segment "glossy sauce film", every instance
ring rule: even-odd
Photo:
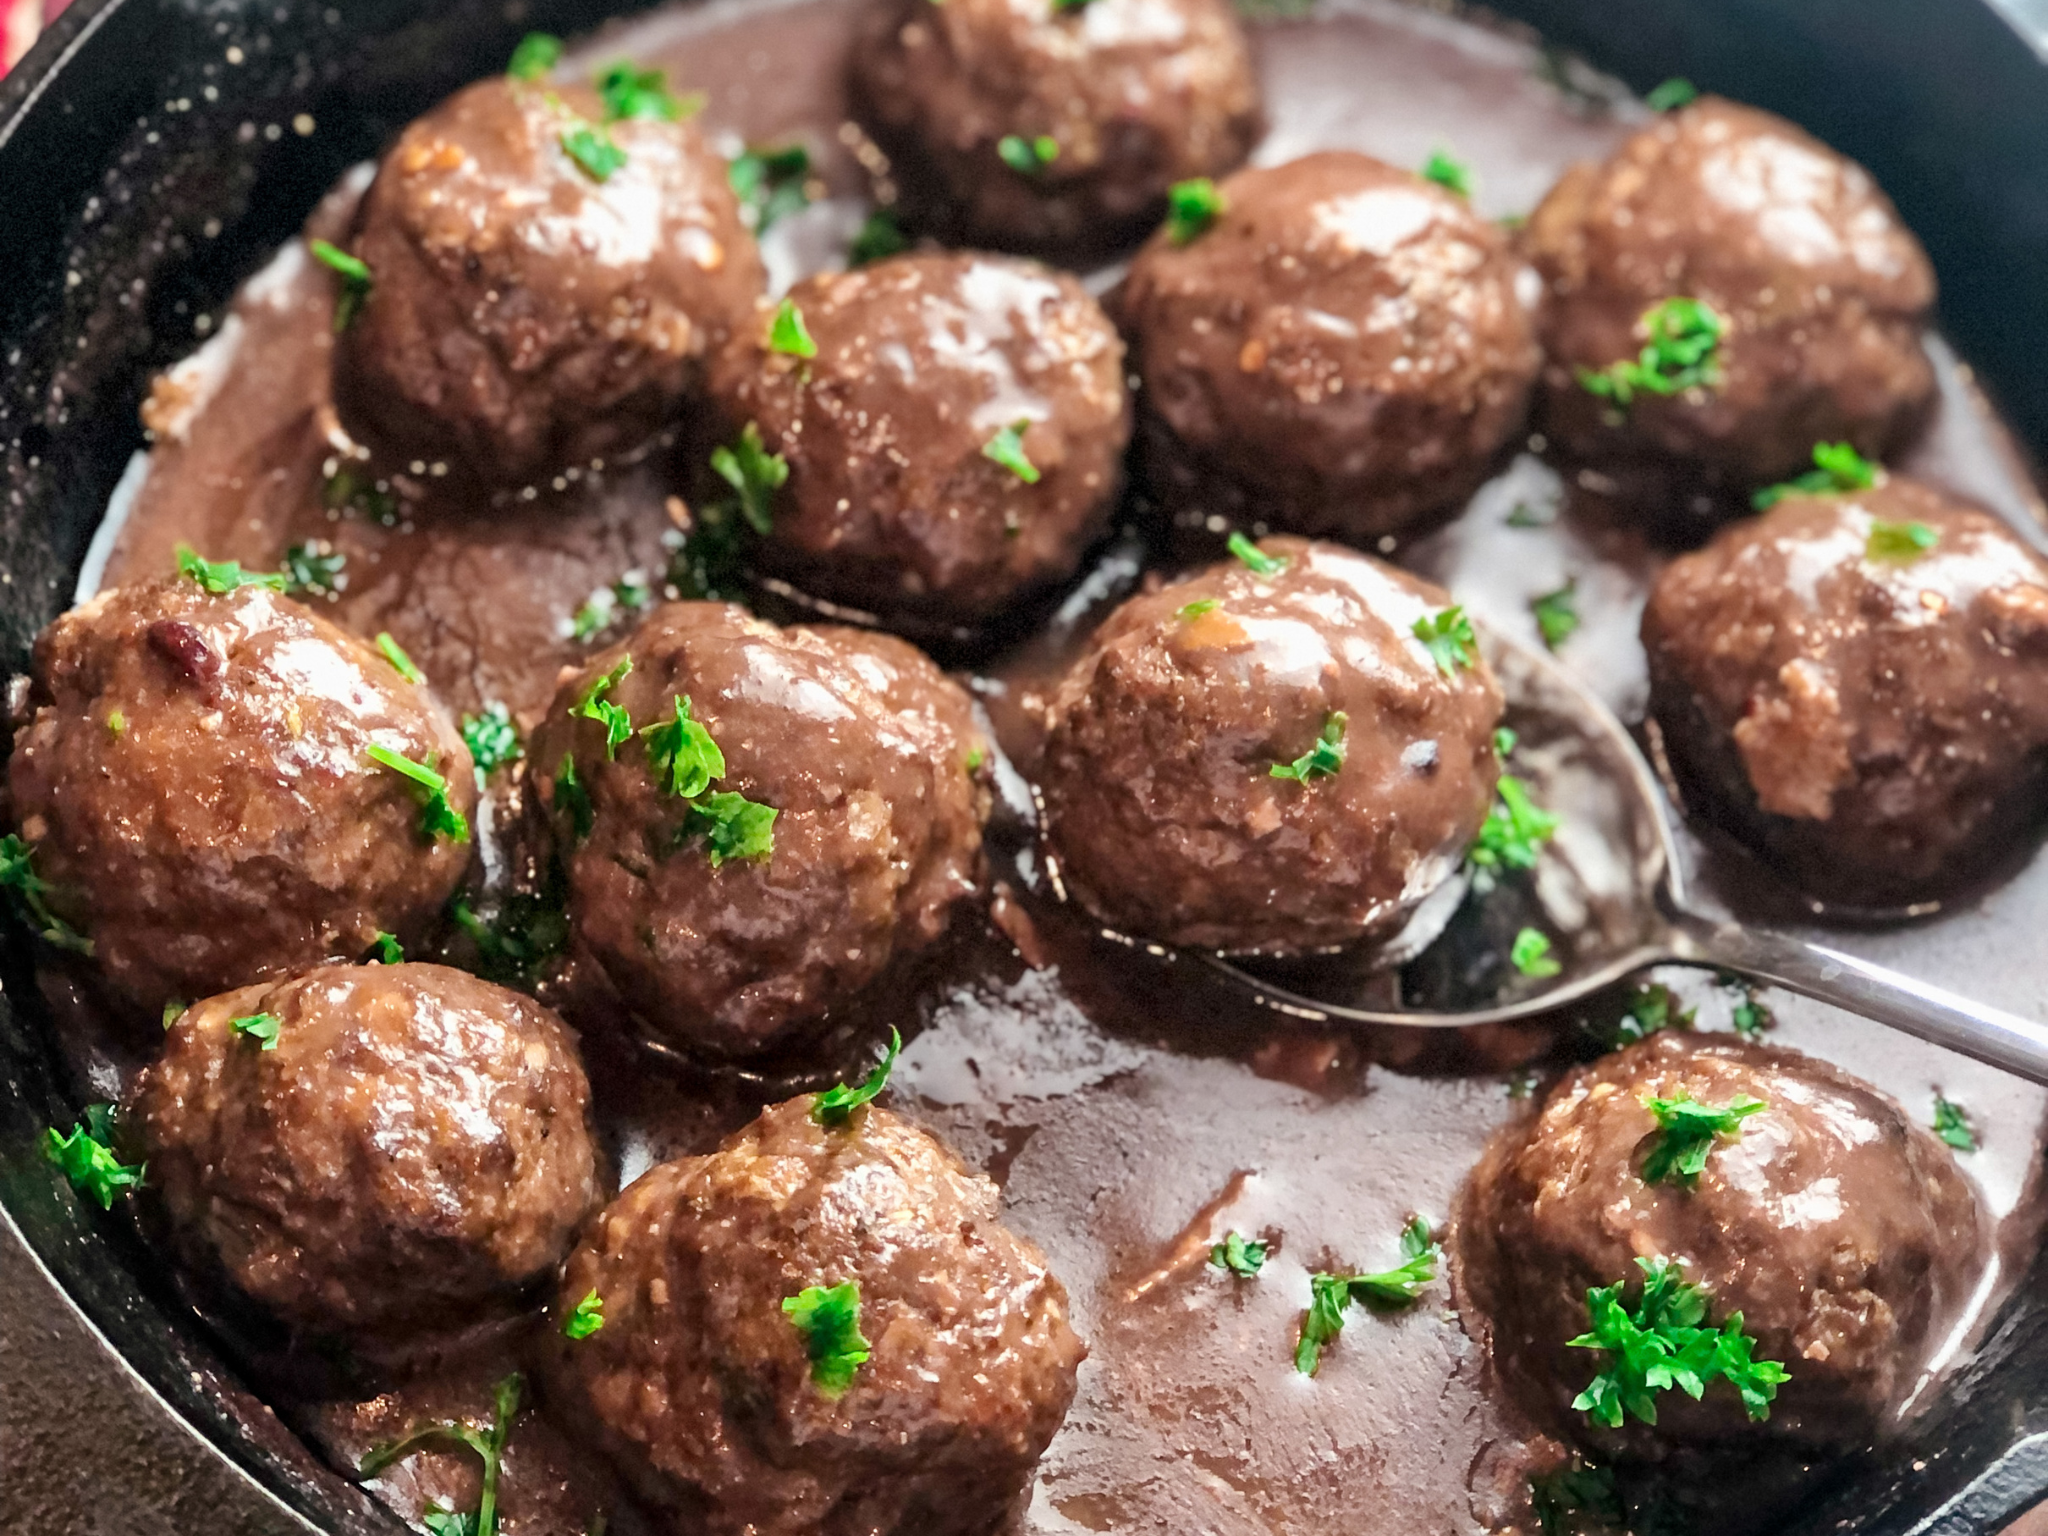
[[[1045,1249],[1091,1350],[1075,1406],[1045,1459],[1026,1525],[1033,1532],[1470,1530],[1526,1520],[1526,1475],[1560,1455],[1498,1395],[1441,1282],[1400,1316],[1355,1315],[1312,1380],[1290,1368],[1311,1271],[1386,1268],[1411,1214],[1442,1222],[1491,1133],[1523,1111],[1531,1068],[1589,1048],[1573,1025],[1437,1035],[1307,1027],[1262,1010],[1188,966],[1121,949],[1048,899],[1027,824],[1045,692],[1090,625],[1142,578],[1129,542],[1111,548],[1038,637],[978,667],[971,682],[1002,745],[990,923],[972,920],[897,993],[907,1036],[891,1100],[1004,1186],[1006,1220]],[[442,465],[413,463],[385,490],[353,479],[330,394],[332,282],[296,243],[249,284],[214,342],[160,383],[145,414],[157,446],[128,481],[86,586],[164,575],[179,542],[268,570],[291,544],[323,538],[348,557],[348,586],[322,611],[356,633],[395,635],[455,712],[504,702],[530,736],[558,682],[622,627],[579,639],[578,611],[620,603],[614,585],[659,587],[687,512],[668,490],[704,445],[673,440],[475,505]],[[1603,156],[1640,117],[1556,85],[1527,43],[1418,11],[1360,5],[1254,30],[1271,125],[1253,159],[1270,166],[1317,148],[1357,148],[1408,166],[1446,145],[1478,170],[1477,207],[1490,216],[1526,213],[1569,162]],[[1632,722],[1646,697],[1636,626],[1648,585],[1665,556],[1629,515],[1629,486],[1588,473],[1567,484],[1533,451],[1481,488],[1458,521],[1381,551],[1447,587],[1492,627],[1533,641],[1529,599],[1575,581],[1581,624],[1561,658]],[[773,291],[838,258],[864,215],[872,149],[841,128],[850,3],[814,0],[767,9],[724,5],[657,14],[594,43],[584,63],[629,55],[709,94],[705,130],[731,145],[806,141],[828,196],[781,222],[763,246]],[[1985,1146],[1963,1161],[1993,1218],[1992,1263],[1933,1364],[1950,1366],[2035,1249],[2042,1092],[1819,1006],[1771,994],[1776,1040],[1843,1063],[1920,1114],[1939,1092],[1969,1107]],[[389,1390],[364,1399],[360,1373],[314,1371],[216,1313],[258,1384],[341,1467],[421,1419],[486,1412],[490,1383],[521,1350],[517,1320],[488,1320],[387,1372]],[[2048,868],[2040,865],[1935,923],[1836,938],[1848,948],[2026,1015],[2048,1012],[2048,969],[2031,937],[2048,921]],[[707,1147],[799,1081],[696,1076],[585,1029],[593,1096],[619,1185],[662,1158]],[[2038,499],[1962,369],[1936,340],[1939,417],[1901,468],[1971,497],[2031,532],[2042,522]],[[506,1458],[505,1530],[572,1534],[611,1496],[544,1417],[527,1414]],[[405,1462],[384,1485],[402,1511],[474,1499],[474,1458],[436,1453]],[[478,817],[481,869],[499,886],[524,873],[525,855],[502,835],[518,818],[518,775],[500,776]],[[1699,847],[1710,905],[1782,909],[1783,897],[1722,851]],[[72,1042],[82,1076],[109,1097],[134,1063],[131,1045],[82,1030]],[[1208,1264],[1209,1247],[1232,1228],[1273,1244],[1258,1282],[1240,1283]],[[1702,1029],[1725,1029],[1739,993],[1675,972]],[[365,169],[327,199],[307,233],[338,238],[368,178]],[[1210,559],[1220,527],[1195,526],[1171,558]],[[866,1037],[850,1025],[823,1077],[857,1059]]]

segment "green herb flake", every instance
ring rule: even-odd
[[[1176,618],[1182,622],[1189,622],[1219,608],[1221,604],[1219,599],[1209,598],[1196,600],[1182,606],[1176,613]]]
[[[1226,200],[1211,178],[1198,177],[1172,184],[1168,194],[1168,213],[1165,226],[1169,242],[1175,246],[1186,246],[1206,232],[1226,212]]]
[[[1212,1247],[1209,1260],[1211,1266],[1240,1278],[1251,1279],[1258,1275],[1268,1257],[1269,1245],[1264,1241],[1245,1237],[1241,1232],[1232,1229],[1223,1240]]]
[[[1707,1315],[1706,1289],[1683,1281],[1676,1266],[1662,1257],[1635,1259],[1646,1278],[1634,1309],[1622,1306],[1624,1282],[1588,1291],[1589,1331],[1569,1341],[1569,1346],[1600,1351],[1604,1357],[1598,1373],[1571,1405],[1611,1428],[1620,1428],[1628,1413],[1653,1427],[1657,1422],[1656,1395],[1675,1386],[1697,1400],[1714,1380],[1725,1380],[1736,1389],[1751,1420],[1767,1420],[1778,1386],[1790,1378],[1782,1363],[1753,1359],[1755,1340],[1744,1334],[1742,1313],[1731,1313],[1719,1329],[1702,1325]]]
[[[104,724],[110,735],[118,738],[127,732],[128,724],[126,713],[117,707],[107,713]]]
[[[523,752],[517,728],[506,705],[500,701],[485,706],[481,714],[462,714],[461,733],[472,757],[479,789],[490,774],[520,758]]]
[[[1311,1275],[1311,1303],[1296,1344],[1295,1369],[1303,1375],[1315,1376],[1324,1348],[1343,1330],[1345,1309],[1353,1302],[1378,1310],[1398,1310],[1414,1304],[1424,1288],[1435,1280],[1443,1251],[1433,1239],[1428,1222],[1419,1216],[1410,1219],[1399,1240],[1404,1262],[1392,1269],[1374,1274],[1348,1275],[1321,1273]]]
[[[1060,150],[1057,142],[1051,135],[1039,135],[1028,139],[1017,134],[1003,136],[997,143],[997,154],[1005,165],[1020,175],[1035,177],[1058,158]]]
[[[1682,1090],[1671,1099],[1648,1095],[1641,1100],[1658,1125],[1646,1152],[1641,1177],[1646,1184],[1675,1183],[1689,1188],[1695,1186],[1713,1147],[1721,1140],[1741,1137],[1744,1119],[1767,1108],[1766,1101],[1738,1093],[1727,1105],[1717,1108],[1698,1102]]]
[[[1498,758],[1504,761],[1515,751],[1519,743],[1519,734],[1511,728],[1503,726],[1495,729],[1493,736],[1493,746]]]
[[[388,488],[360,475],[353,467],[341,467],[323,483],[322,504],[328,510],[346,510],[369,517],[385,528],[395,527],[399,521],[400,503]]]
[[[34,848],[14,832],[0,836],[0,889],[5,891],[14,916],[48,943],[60,949],[87,956],[93,954],[93,943],[50,908],[46,899],[54,888],[34,872],[33,863]]]
[[[885,208],[872,209],[849,246],[847,260],[849,268],[858,268],[902,253],[910,248],[910,241],[903,232],[892,210]]]
[[[1093,0],[1050,0],[1051,11],[1055,15],[1074,14],[1084,10]]]
[[[891,1041],[879,1063],[859,1085],[837,1084],[815,1096],[810,1113],[814,1122],[825,1127],[840,1127],[848,1123],[853,1111],[872,1102],[885,1088],[903,1048],[900,1033],[892,1027]]]
[[[1652,110],[1660,113],[1672,111],[1688,105],[1697,99],[1699,92],[1692,82],[1682,77],[1674,77],[1664,81],[1650,91],[1645,98],[1645,103]]]
[[[1269,775],[1274,778],[1294,780],[1305,785],[1320,777],[1336,776],[1345,761],[1344,740],[1348,718],[1345,712],[1333,711],[1327,715],[1317,740],[1309,750],[1290,763],[1271,765]]]
[[[311,595],[325,596],[338,593],[346,587],[346,555],[335,551],[326,540],[316,540],[289,546],[284,559],[285,592],[296,597]]]
[[[793,300],[785,296],[777,308],[770,327],[768,347],[771,352],[807,359],[816,357],[818,349],[807,328],[801,312]]]
[[[1667,1029],[1691,1030],[1696,1022],[1696,1009],[1680,1009],[1676,995],[1664,983],[1646,983],[1637,988],[1620,1017],[1606,1033],[1611,1049],[1641,1041]]]
[[[631,61],[621,60],[606,67],[597,77],[596,86],[604,104],[607,123],[629,120],[676,122],[695,115],[705,104],[702,95],[676,96],[668,88],[665,73],[658,69],[639,69]]]
[[[627,164],[627,153],[616,144],[605,129],[585,122],[579,122],[562,130],[559,141],[563,150],[593,181],[603,184]]]
[[[333,332],[340,334],[348,330],[374,285],[370,268],[359,258],[322,239],[309,240],[308,247],[313,256],[336,273],[342,284],[342,291],[336,303],[332,324]]]
[[[1030,420],[1020,420],[997,431],[982,448],[982,455],[1007,469],[1025,484],[1037,484],[1042,475],[1026,455],[1023,446],[1022,435],[1031,425]]]
[[[448,915],[472,942],[477,952],[476,973],[501,985],[531,987],[538,981],[552,960],[567,948],[566,881],[558,863],[550,863],[546,885],[538,893],[521,893],[502,899],[488,917],[479,914],[460,896],[449,904]]]
[[[602,1298],[594,1286],[577,1302],[563,1322],[562,1334],[571,1341],[581,1341],[601,1330],[605,1323]]]
[[[462,813],[454,807],[447,794],[448,780],[433,768],[431,760],[422,765],[381,744],[372,744],[367,750],[368,757],[374,763],[399,774],[408,780],[422,808],[420,826],[422,834],[430,841],[440,837],[459,844],[470,842],[470,828]]]
[[[551,791],[551,802],[555,811],[568,816],[575,841],[580,843],[588,837],[594,825],[595,812],[586,787],[579,778],[573,756],[565,756],[558,769]]]
[[[376,638],[376,645],[385,657],[406,681],[415,685],[425,685],[428,679],[389,632],[379,632]]]
[[[563,53],[563,45],[559,38],[543,32],[530,32],[515,46],[506,71],[512,78],[528,82],[536,82],[548,75],[558,63]]]
[[[712,782],[725,776],[727,761],[706,727],[692,717],[692,702],[688,696],[675,695],[673,718],[642,729],[640,735],[646,739],[650,767],[656,782],[666,794],[691,800],[706,793]]]
[[[750,527],[765,537],[772,529],[773,495],[788,481],[789,465],[782,455],[766,452],[758,424],[749,421],[734,444],[715,449],[710,456],[710,468],[738,493],[741,509]]]
[[[195,582],[211,595],[225,595],[246,587],[256,587],[282,592],[287,586],[287,577],[282,573],[265,573],[245,572],[238,561],[211,562],[198,555],[189,545],[181,543],[176,548],[177,571],[180,576]]]
[[[1576,378],[1583,389],[1626,410],[1639,393],[1671,398],[1694,388],[1714,389],[1723,381],[1718,351],[1728,323],[1705,302],[1685,297],[1671,297],[1649,307],[1638,324],[1647,339],[1636,360],[1620,360],[1599,371],[1580,367]]]
[[[1934,548],[1940,539],[1937,530],[1922,522],[1892,522],[1873,520],[1866,542],[1866,558],[1874,562],[1907,563],[1916,560]]]
[[[1546,979],[1560,975],[1563,966],[1553,955],[1553,944],[1549,937],[1535,927],[1523,927],[1517,933],[1510,950],[1510,959],[1515,969],[1524,976],[1536,979]]]
[[[1290,563],[1289,558],[1267,555],[1242,531],[1233,531],[1227,542],[1228,551],[1254,574],[1263,577],[1273,577],[1287,569]]]
[[[1455,158],[1443,148],[1434,149],[1420,172],[1423,179],[1442,187],[1460,198],[1470,200],[1476,187],[1473,173],[1468,165]]]
[[[1937,1092],[1935,1100],[1932,1127],[1937,1137],[1953,1149],[1972,1154],[1980,1149],[1980,1139],[1964,1108]]]
[[[263,1051],[274,1051],[277,1045],[282,1021],[276,1015],[268,1012],[260,1012],[255,1014],[236,1017],[230,1020],[230,1031],[243,1039],[256,1042]]]
[[[804,1340],[814,1386],[827,1400],[837,1400],[850,1388],[859,1367],[870,1358],[871,1344],[861,1333],[859,1323],[860,1294],[858,1280],[848,1280],[832,1287],[811,1286],[782,1301],[781,1308]]]
[[[1473,628],[1461,605],[1453,605],[1436,614],[1417,619],[1412,628],[1413,634],[1423,645],[1442,674],[1453,678],[1461,668],[1469,668],[1475,665],[1477,638]]]
[[[1788,481],[1758,491],[1751,496],[1752,509],[1762,512],[1793,495],[1812,496],[1849,493],[1875,487],[1881,466],[1865,458],[1848,443],[1818,443],[1813,450],[1814,468]]]
[[[45,1158],[60,1170],[80,1196],[95,1200],[103,1210],[110,1210],[116,1193],[141,1186],[147,1166],[125,1164],[114,1148],[115,1106],[105,1103],[88,1106],[81,1121],[67,1135],[52,1127],[44,1130],[41,1143]]]
[[[394,933],[379,930],[375,935],[370,958],[381,965],[396,965],[405,962],[404,948]]]
[[[1540,507],[1526,501],[1518,500],[1510,510],[1504,520],[1506,526],[1518,529],[1531,529],[1551,526],[1558,519],[1556,506]]]
[[[810,202],[810,159],[807,149],[799,144],[773,148],[749,149],[733,159],[728,170],[728,182],[740,202],[743,221],[748,222],[757,238],[781,219],[801,211]]]
[[[1576,578],[1572,577],[1562,588],[1532,599],[1530,608],[1546,647],[1555,653],[1576,630],[1582,622],[1575,606]]]
[[[1504,773],[1497,782],[1497,802],[1487,816],[1467,857],[1467,862],[1481,870],[1534,869],[1542,844],[1552,839],[1561,823],[1559,818],[1539,809],[1529,797],[1523,780]]]
[[[631,655],[621,657],[613,667],[593,680],[569,712],[571,716],[590,719],[604,725],[606,732],[606,760],[615,759],[618,747],[630,740],[634,733],[629,712],[605,696],[633,670]]]
[[[180,998],[170,998],[164,1003],[161,1015],[162,1028],[168,1032],[189,1009],[189,1004]]]
[[[1293,1364],[1298,1373],[1312,1377],[1318,1372],[1323,1351],[1343,1329],[1345,1311],[1351,1300],[1350,1276],[1326,1273],[1311,1274],[1311,1303],[1302,1321]]]
[[[773,844],[772,828],[778,814],[774,808],[752,801],[737,792],[711,793],[689,803],[682,831],[684,838],[702,836],[706,841],[709,860],[715,870],[731,859],[758,860],[771,856]]]
[[[1722,985],[1732,989],[1737,997],[1730,1010],[1730,1023],[1735,1032],[1747,1039],[1758,1039],[1776,1023],[1771,1009],[1762,1001],[1757,991],[1740,978],[1724,973],[1719,979]]]
[[[964,762],[965,771],[970,776],[978,774],[988,759],[987,748],[977,744],[966,755]]]
[[[444,1520],[433,1536],[496,1536],[500,1479],[504,1450],[521,1405],[524,1380],[517,1371],[500,1380],[494,1389],[492,1422],[486,1431],[461,1422],[435,1423],[414,1430],[397,1441],[373,1448],[357,1465],[360,1477],[374,1477],[406,1456],[444,1441],[473,1451],[482,1461],[482,1478],[478,1509],[470,1516],[455,1516],[441,1510]]]

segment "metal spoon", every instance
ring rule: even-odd
[[[1700,915],[1689,908],[1677,836],[1663,791],[1634,742],[1605,705],[1545,654],[1485,632],[1481,643],[1508,696],[1507,722],[1520,737],[1508,766],[1563,823],[1528,883],[1503,882],[1481,902],[1465,902],[1459,881],[1426,902],[1397,940],[1368,953],[1278,962],[1204,953],[1198,958],[1244,988],[1261,1004],[1309,1020],[1450,1028],[1507,1022],[1550,1014],[1650,966],[1672,964],[1713,969],[1793,990],[2048,1086],[2048,1028],[1818,943]],[[1548,932],[1569,936],[1569,955],[1558,977],[1531,980],[1506,966],[1507,937],[1532,917]]]

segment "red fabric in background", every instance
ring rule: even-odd
[[[0,74],[11,68],[33,43],[47,20],[58,14],[69,0],[0,0]]]

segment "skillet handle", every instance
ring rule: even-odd
[[[1814,998],[1995,1066],[2037,1084],[2048,1085],[2048,1028],[1836,950],[1778,933],[1712,922],[1687,914],[1678,918],[1673,939],[1674,956],[1688,963],[1722,968]]]

